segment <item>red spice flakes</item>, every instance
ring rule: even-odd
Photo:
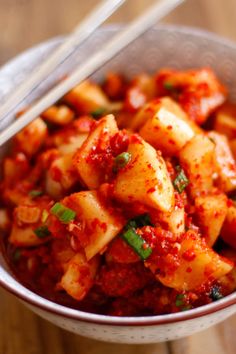
[[[152,100],[152,103],[156,105],[160,103],[161,103],[161,99],[160,98],[156,98]]]
[[[48,150],[44,152],[39,157],[38,164],[40,164],[42,169],[46,169],[47,171],[51,165],[60,155],[59,151],[56,148],[54,149],[55,148]]]
[[[187,273],[191,273],[192,272],[192,268],[190,267],[189,266],[186,270]]]
[[[193,249],[189,249],[187,250],[182,254],[182,258],[185,259],[185,260],[190,262],[194,260],[196,257],[195,251]]]
[[[107,224],[105,222],[101,222],[98,218],[94,218],[91,223],[91,225],[92,229],[96,229],[97,227],[103,230],[103,232],[106,232],[107,228]]]
[[[180,209],[184,207],[186,195],[187,194],[183,191],[181,194],[176,191],[174,191],[175,201],[175,206]]]
[[[186,233],[186,238],[191,238],[193,240],[198,240],[199,237],[196,231],[197,230],[188,230]],[[204,239],[202,239],[202,242],[204,242]]]
[[[71,238],[73,235],[80,243],[82,247],[86,247],[89,242],[89,236],[91,232],[90,231],[88,228],[87,223],[85,220],[77,220],[69,223],[66,228],[70,234]]]
[[[212,264],[207,264],[205,267],[204,271],[204,275],[208,278],[209,278],[210,281],[211,277],[213,281],[215,279],[212,277],[212,273],[216,270],[216,266]]]
[[[50,172],[51,176],[54,181],[60,182],[62,178],[62,172],[57,166],[53,166],[50,170]]]
[[[100,198],[101,198],[103,203],[106,204],[107,204],[108,200],[112,195],[113,197],[114,191],[114,184],[110,183],[104,183],[102,184],[101,184],[99,188],[99,192]]]
[[[199,124],[202,124],[205,120],[205,116],[202,114],[201,109],[201,98],[197,95],[195,90],[194,92],[186,90],[186,91],[181,94],[179,100],[179,102],[182,107],[187,113],[192,120]]]
[[[101,139],[100,139],[97,144],[97,145],[93,147],[92,151],[90,153],[86,158],[87,163],[91,163],[91,164],[95,165],[101,169],[105,169],[106,171],[110,167],[112,166],[114,157],[113,157],[111,149],[109,145],[103,135],[104,142],[103,140],[103,143]]]
[[[134,250],[120,237],[117,237],[109,244],[108,249],[106,255],[106,259],[108,262],[110,261],[127,264],[132,263],[139,262],[140,258]]]
[[[106,295],[114,297],[123,297],[129,296],[137,290],[141,289],[153,279],[152,275],[144,266],[141,262],[139,262],[128,264],[114,263],[104,266],[100,269],[99,279],[96,281]]]
[[[129,195],[128,198],[129,202],[132,202],[134,199],[135,198],[131,195]]]
[[[174,140],[173,139],[169,139],[168,142],[173,145],[175,145],[176,144]]]
[[[87,115],[83,116],[82,116],[74,121],[73,124],[73,126],[76,130],[77,131],[81,133],[89,133],[92,128],[94,124],[94,120],[89,116],[85,116]]]
[[[48,228],[51,233],[52,233],[53,237],[60,238],[64,238],[66,233],[66,228],[65,224],[63,224],[58,220],[56,216],[52,215],[50,215],[48,219]]]
[[[157,189],[157,187],[155,186],[153,187],[152,187],[149,189],[147,191],[148,195],[150,193],[154,193]]]
[[[217,218],[221,216],[222,215],[222,211],[214,211],[214,218]]]
[[[173,128],[173,126],[169,125],[167,127],[168,130],[172,130]]]
[[[231,199],[228,199],[227,202],[227,207],[229,207],[233,206],[234,203],[233,202]]]
[[[145,106],[144,113],[147,113],[154,114],[155,111],[154,110],[152,106],[150,105],[149,104],[146,108]],[[159,99],[159,101],[158,104],[160,101]]]
[[[136,144],[140,143],[138,144],[143,144],[143,141],[141,137],[137,134],[132,134],[130,137],[130,143]]]
[[[192,302],[197,300],[198,299],[198,295],[197,294],[193,292],[189,292],[188,295],[190,301]]]
[[[115,134],[110,140],[110,144],[113,155],[114,156],[116,156],[125,151],[127,151],[129,143],[129,137],[128,133],[124,130],[122,130]]]

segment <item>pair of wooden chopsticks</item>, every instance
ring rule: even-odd
[[[56,86],[38,101],[25,113],[8,127],[0,133],[0,146],[2,145],[23,128],[80,82],[88,77],[134,40],[155,24],[159,20],[185,0],[160,0],[149,8],[141,15],[132,22],[122,31],[116,35],[98,51],[77,69],[67,78]],[[81,25],[75,29],[73,33],[69,37],[52,55],[31,77],[30,79],[20,86],[5,104],[0,108],[0,121],[9,116],[25,98],[29,96],[48,76],[51,73],[74,52],[75,48],[80,44],[107,18],[126,0],[107,0],[97,7]]]

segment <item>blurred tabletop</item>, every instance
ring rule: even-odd
[[[40,318],[27,309],[12,296],[0,289],[0,354],[108,354],[112,353],[137,354],[236,354],[236,339],[235,335],[236,315],[221,324],[205,331],[186,338],[166,343],[147,345],[132,345],[110,344],[95,341],[78,336],[65,331],[51,324]],[[39,42],[58,35],[68,33],[83,16],[96,4],[98,0],[0,0],[0,66],[21,51]],[[194,26],[209,30],[236,41],[236,29],[235,24],[236,0],[187,0],[185,3],[165,18],[163,22],[168,23]],[[153,1],[149,0],[127,0],[126,5],[110,18],[109,23],[129,21]]]

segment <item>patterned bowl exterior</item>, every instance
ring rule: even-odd
[[[221,300],[184,313],[156,316],[140,317],[136,318],[132,317],[121,318],[91,314],[67,308],[49,301],[33,293],[20,284],[14,277],[4,259],[0,253],[0,284],[9,291],[17,296],[30,308],[44,318],[56,324],[61,327],[84,336],[100,340],[121,343],[153,343],[180,338],[205,329],[225,319],[236,312],[236,293],[232,294]],[[236,80],[233,75],[236,71],[236,44],[204,31],[178,26],[159,26],[150,30],[144,35],[130,45],[95,73],[92,77],[96,80],[101,80],[106,72],[110,70],[121,72],[129,77],[144,71],[152,73],[162,67],[185,68],[183,69],[207,66],[212,67],[219,77],[230,89],[230,98],[236,102]],[[41,61],[45,59],[52,50],[62,42],[64,38],[54,38],[27,51],[8,63],[0,69],[0,104],[4,102],[14,87],[27,78]],[[67,74],[99,48],[102,44],[116,33],[120,26],[109,26],[94,33],[87,42],[78,49],[73,57],[68,60],[39,87],[27,100],[22,103],[21,107],[32,102],[43,94],[61,78]],[[0,130],[14,119],[13,114],[0,124]],[[4,149],[1,150],[0,156],[4,155]]]

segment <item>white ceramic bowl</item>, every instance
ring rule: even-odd
[[[0,256],[0,284],[7,290],[15,295],[36,313],[61,327],[84,336],[106,341],[121,343],[150,343],[176,339],[207,328],[225,319],[236,312],[236,292],[225,298],[214,303],[181,313],[157,316],[137,317],[128,317],[122,318],[92,314],[64,307],[49,301],[33,293],[19,283],[9,269],[1,254]],[[209,33],[194,29],[184,27],[166,26],[161,26],[147,32],[144,36],[137,40],[95,74],[94,78],[99,80],[107,70],[119,71],[130,77],[137,73],[145,71],[153,72],[164,66],[179,68],[187,68],[209,66],[213,68],[223,82],[229,86],[232,100],[236,98],[236,45],[226,40]],[[41,60],[47,56],[49,52],[64,39],[56,38],[33,48],[20,55],[0,69],[0,105],[14,86],[24,79]],[[89,55],[120,28],[110,27],[98,31],[78,50],[77,54],[50,78],[30,98],[28,103],[35,99],[49,88],[62,76]],[[12,118],[10,117],[2,126],[7,125]]]

